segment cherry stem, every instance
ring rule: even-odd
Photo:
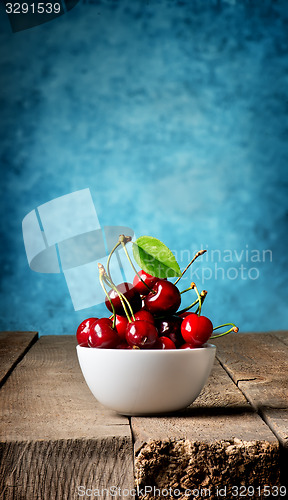
[[[135,321],[135,318],[133,310],[130,303],[126,297],[125,296],[125,295],[120,293],[119,296],[121,300],[121,295],[122,297],[128,306],[131,314],[132,320]]]
[[[201,308],[206,297],[208,292],[206,290],[202,290],[200,294],[201,300]],[[199,309],[200,308],[197,308],[196,313],[197,314]]]
[[[197,312],[199,317],[201,315],[201,311],[202,303],[201,297],[195,283],[191,283],[191,288],[195,289],[195,291],[197,295],[199,304],[198,308],[196,312],[197,315]]]
[[[130,303],[126,297],[125,296],[125,295],[120,292],[119,291],[116,286],[111,279],[107,276],[105,277],[104,278],[105,282],[118,294],[120,301],[129,322],[131,322],[131,319],[128,313],[125,303],[128,305],[133,321],[135,321],[135,318],[132,307],[131,307]]]
[[[137,275],[141,282],[145,285],[148,290],[154,294],[157,293],[149,287],[141,277],[135,267],[130,257],[126,247],[127,237],[126,238],[123,234],[119,236],[119,242],[123,235],[125,239],[126,240],[121,240],[121,243],[125,253],[131,266],[133,270]],[[127,241],[131,241],[131,238],[130,240]]]
[[[129,302],[125,296],[120,292],[118,290],[112,280],[108,275],[105,270],[104,266],[100,263],[98,263],[99,273],[100,276],[106,284],[112,288],[118,295],[127,318],[130,323],[132,321],[131,320],[126,308],[125,304],[123,299],[125,299],[129,306],[133,320],[135,320],[135,318],[133,314],[133,311]],[[116,320],[116,315],[115,310],[110,297],[105,288],[103,283],[103,288],[107,297],[108,298],[112,308],[113,312],[113,316],[115,316],[115,322]],[[100,278],[100,280],[102,285],[102,281]]]
[[[188,269],[195,260],[200,256],[204,254],[207,250],[201,250],[197,252],[193,258],[186,267],[179,278],[174,282],[174,284],[175,286],[178,282],[183,276]]]
[[[192,289],[191,285],[190,287],[182,291],[180,291],[180,294],[186,293],[186,292],[191,290]]]
[[[192,304],[187,307],[183,309],[178,312],[177,311],[177,315],[181,314],[187,311],[193,307],[194,305],[199,304],[199,299],[197,298]],[[201,301],[202,305],[204,301],[208,291],[204,290],[200,293]],[[198,308],[196,312],[197,314],[198,312]]]
[[[115,251],[120,245],[121,244],[119,240],[116,245],[113,248],[110,253],[108,257],[107,264],[107,274],[109,278],[111,281],[112,283],[112,280],[110,272],[110,262],[112,255]]]
[[[178,314],[176,315],[179,315],[187,311],[197,304],[199,301],[197,298],[192,304],[185,308],[184,308],[176,313]]]
[[[223,324],[218,326],[214,328],[213,327],[213,332],[214,331],[226,326],[230,326],[232,327],[228,330],[222,333],[216,335],[212,335],[210,338],[210,339],[214,339],[220,337],[221,337],[228,334],[232,332],[236,333],[240,330],[239,329],[235,324],[231,323],[226,323],[228,324]]]
[[[98,264],[99,272],[99,277],[100,283],[102,287],[104,292],[110,303],[112,309],[113,315],[113,321],[112,325],[113,329],[115,327],[116,319],[116,314],[115,309],[113,305],[112,301],[105,287],[103,280],[104,280],[105,272],[104,266]]]

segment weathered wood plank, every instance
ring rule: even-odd
[[[265,408],[263,413],[263,417],[271,429],[277,437],[282,446],[288,450],[288,408],[284,409],[275,409]]]
[[[278,331],[276,332],[272,332],[275,337],[282,341],[287,345],[288,345],[288,331]]]
[[[267,407],[272,408],[288,408],[288,346],[274,335],[270,333],[262,334],[238,334],[230,334],[225,338],[214,339],[217,346],[217,357],[234,381],[243,392],[254,408],[258,409]]]
[[[287,447],[287,420],[285,417],[288,406],[288,345],[274,334],[267,333],[265,334],[237,334],[229,336],[225,339],[218,339],[217,344],[217,356],[219,360],[254,408],[259,411],[283,445]]]
[[[287,338],[288,332],[269,332],[271,333],[240,334],[230,335],[225,338],[216,340],[217,348],[217,356],[224,367],[252,405],[259,413],[277,438],[281,446],[281,481],[288,486],[287,477],[288,455],[288,347]]]
[[[38,337],[37,332],[17,332],[8,331],[4,332],[0,332],[0,387],[1,387],[15,367],[25,354],[36,341]]]
[[[132,489],[134,484],[133,473],[133,448],[130,428],[128,419],[102,407],[91,394],[82,376],[77,360],[75,339],[70,336],[48,336],[41,338],[30,350],[11,375],[0,392],[0,413],[1,417],[0,438],[1,455],[0,472],[0,498],[7,500],[13,499],[30,500],[60,500],[81,498],[78,493],[88,488],[94,490],[114,487]],[[110,498],[109,492],[104,491],[100,498]],[[124,498],[119,492],[114,498]],[[125,498],[134,498],[128,494]],[[82,490],[77,489],[82,486]]]
[[[74,337],[52,337],[41,338],[14,370],[0,393],[0,499],[17,500],[76,499],[83,490],[76,487],[90,488],[88,494],[104,498],[110,498],[109,491],[104,491],[102,497],[97,490],[113,487],[133,489],[132,444],[128,419],[117,415],[101,407],[89,392],[77,363]],[[209,498],[217,498],[217,487],[226,487],[225,497],[229,498],[229,489],[233,485],[278,485],[280,465],[278,441],[264,422],[253,410],[243,395],[220,365],[216,363],[208,383],[199,397],[191,407],[177,414],[158,418],[131,418],[135,442],[135,472],[141,498],[154,499],[159,498],[159,493],[141,491],[144,486],[177,489],[182,493],[176,497],[185,499],[185,489],[202,488],[210,491]],[[278,438],[285,447],[287,437],[283,425],[287,416],[287,408],[265,408],[265,419],[270,426],[278,427]],[[222,352],[230,337],[217,341],[218,353]],[[274,334],[274,342],[280,341],[283,348],[284,342]],[[133,498],[125,489],[123,498]],[[282,472],[285,476],[284,456],[282,460]],[[122,498],[121,493],[113,498]]]
[[[141,499],[156,500],[157,496],[153,492],[153,488],[177,490],[178,498],[185,499],[185,490],[207,489],[206,496],[212,499],[218,498],[216,489],[226,487],[226,497],[230,499],[232,486],[244,484],[256,487],[265,484],[275,485],[279,484],[280,466],[279,443],[264,421],[258,416],[221,366],[216,362],[207,384],[193,405],[182,412],[165,417],[143,418],[132,418],[131,422],[135,443],[135,477]]]

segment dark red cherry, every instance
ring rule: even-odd
[[[156,320],[155,323],[157,329],[160,337],[163,336],[170,338],[174,343],[178,347],[184,343],[184,340],[181,334],[181,330],[182,318],[176,315],[172,315],[164,318]]]
[[[211,321],[207,317],[203,316],[198,316],[192,313],[183,320],[181,327],[181,333],[185,341],[197,347],[201,347],[208,340],[212,334],[213,330],[213,326]]]
[[[126,329],[128,322],[128,320],[126,316],[124,316],[116,315],[115,327],[118,334],[121,339],[125,339]]]
[[[193,313],[190,313],[192,312],[186,311],[184,312],[180,314],[179,313],[179,317],[183,319]]]
[[[154,319],[153,315],[148,311],[144,309],[142,309],[134,314],[135,320],[143,320],[151,323],[154,325],[155,322]]]
[[[117,343],[116,349],[132,349],[132,348],[127,342],[123,340],[124,341],[121,341],[118,345]]]
[[[134,288],[138,291],[138,293],[142,295],[146,295],[149,293],[149,289],[145,285],[139,278],[137,274],[136,274],[134,278],[133,283]],[[149,274],[142,270],[140,270],[138,274],[139,274],[142,280],[147,284],[149,288],[152,288],[155,283],[159,278],[153,276]]]
[[[150,292],[144,299],[145,307],[147,310],[153,314],[172,314],[176,312],[181,302],[181,296],[179,291],[177,287],[172,283],[163,279],[158,279],[152,288],[155,293]]]
[[[156,328],[153,324],[143,320],[136,320],[128,323],[126,333],[126,340],[131,347],[135,346],[140,348],[145,349],[153,348],[158,338],[158,333]]]
[[[90,333],[88,337],[88,343],[89,347],[102,348],[115,348],[119,342],[119,337],[116,332],[112,327],[112,321],[108,318],[103,318],[98,320],[92,325]]]
[[[90,318],[88,318],[81,322],[77,329],[76,336],[78,344],[84,347],[88,347],[88,337],[90,333],[90,329],[94,322],[98,320],[98,318],[94,317]]]
[[[132,308],[133,312],[140,310],[142,305],[142,301],[140,295],[131,283],[125,282],[117,285],[117,290],[124,295],[129,302]],[[109,292],[109,295],[114,307],[116,314],[125,316],[125,312],[122,306],[120,298],[118,294],[115,290],[111,289]],[[106,296],[105,303],[107,308],[112,311],[111,304]],[[128,306],[125,301],[126,308],[129,315],[130,311]]]
[[[157,349],[163,350],[170,349],[176,349],[176,345],[175,344],[170,338],[163,336],[162,336],[157,339],[157,340],[154,348]]]

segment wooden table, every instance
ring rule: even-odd
[[[232,499],[237,498],[286,498],[278,486],[287,484],[288,457],[288,331],[259,334],[232,334],[217,340],[217,357],[208,383],[193,405],[177,414],[158,417],[126,417],[118,415],[100,405],[91,394],[81,374],[76,356],[74,336],[39,336],[34,332],[2,332],[0,336],[0,379],[1,383],[0,400],[1,423],[0,432],[0,498],[7,500],[62,500],[97,498],[141,499],[188,498]]]

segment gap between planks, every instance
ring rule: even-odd
[[[0,389],[4,384],[7,380],[13,371],[35,343],[37,342],[38,338],[38,332],[32,332],[28,331],[26,332],[14,331],[16,332],[8,331],[2,331],[0,334]]]
[[[132,420],[130,417],[128,420],[129,424],[130,434],[131,434],[131,438],[133,441],[133,445],[135,448],[135,442],[133,434],[133,429]],[[123,422],[123,423],[118,421],[116,424],[115,420],[113,423],[107,425],[107,423],[106,422],[106,426],[111,428],[114,426],[119,428],[120,426],[124,426],[124,428],[127,424]],[[238,378],[238,383],[241,382],[245,382],[243,381],[250,382],[254,381],[258,378],[256,377],[245,378],[243,377],[242,379]],[[227,370],[225,366],[221,363],[222,366],[225,371],[223,372],[229,375],[230,379],[232,379],[234,383],[234,386],[237,385],[233,379],[230,372]],[[241,387],[237,387],[238,391],[240,389],[241,392],[245,398],[245,401],[250,401],[247,398],[245,393]],[[215,399],[215,404],[220,406],[220,400],[223,395],[224,394],[220,395],[219,396],[219,404]],[[193,411],[195,417],[197,417],[197,404],[195,408]],[[267,422],[263,419],[264,420],[263,424],[267,425],[268,428],[272,428],[271,427],[268,422]],[[282,340],[276,333],[275,336],[278,340],[282,341]],[[59,338],[59,344],[61,344],[60,339],[58,336],[55,336],[54,338],[58,337]],[[201,399],[200,397],[199,404],[201,405]],[[216,414],[217,412],[217,405],[215,409]],[[200,408],[198,408],[199,414],[200,417]],[[20,360],[18,360],[16,366],[18,365]],[[14,374],[13,373],[15,366],[13,370],[10,374]],[[21,359],[26,355],[24,353]],[[284,337],[284,341],[286,339],[285,335]],[[29,348],[28,351],[31,347],[31,344]],[[58,343],[56,339],[56,342],[54,343]],[[285,344],[285,341],[282,342]],[[38,338],[36,338],[35,343],[37,339]],[[261,334],[256,334],[259,335]],[[281,333],[280,336],[281,338]],[[27,350],[26,352],[28,352]],[[202,397],[203,399],[203,395]],[[202,398],[202,402],[203,400]],[[244,404],[243,406],[245,406]],[[283,338],[283,335],[282,336]],[[260,337],[259,338],[260,340]],[[241,404],[242,406],[242,403]],[[220,411],[220,408],[219,409]],[[223,411],[223,408],[222,409]],[[229,411],[228,412],[229,414]],[[273,429],[272,430],[273,432]],[[275,432],[274,433],[275,435]],[[46,452],[45,453],[46,455]]]
[[[280,448],[281,462],[281,482],[288,488],[287,474],[288,464],[288,371],[287,367],[288,351],[288,331],[277,331],[262,333],[232,334],[226,341],[219,340],[215,342],[217,346],[217,358],[228,375],[244,396],[278,440]]]
[[[87,488],[107,488],[114,486],[133,488],[134,484],[133,467],[133,449],[130,425],[128,419],[102,407],[91,394],[84,380],[77,360],[76,349],[76,340],[71,336],[42,336],[17,366],[5,383],[0,393],[0,410],[2,423],[0,430],[0,454],[2,458],[0,465],[0,482],[3,489],[0,499],[11,500],[21,498],[28,500],[70,500],[78,498],[77,487],[82,484]]]

